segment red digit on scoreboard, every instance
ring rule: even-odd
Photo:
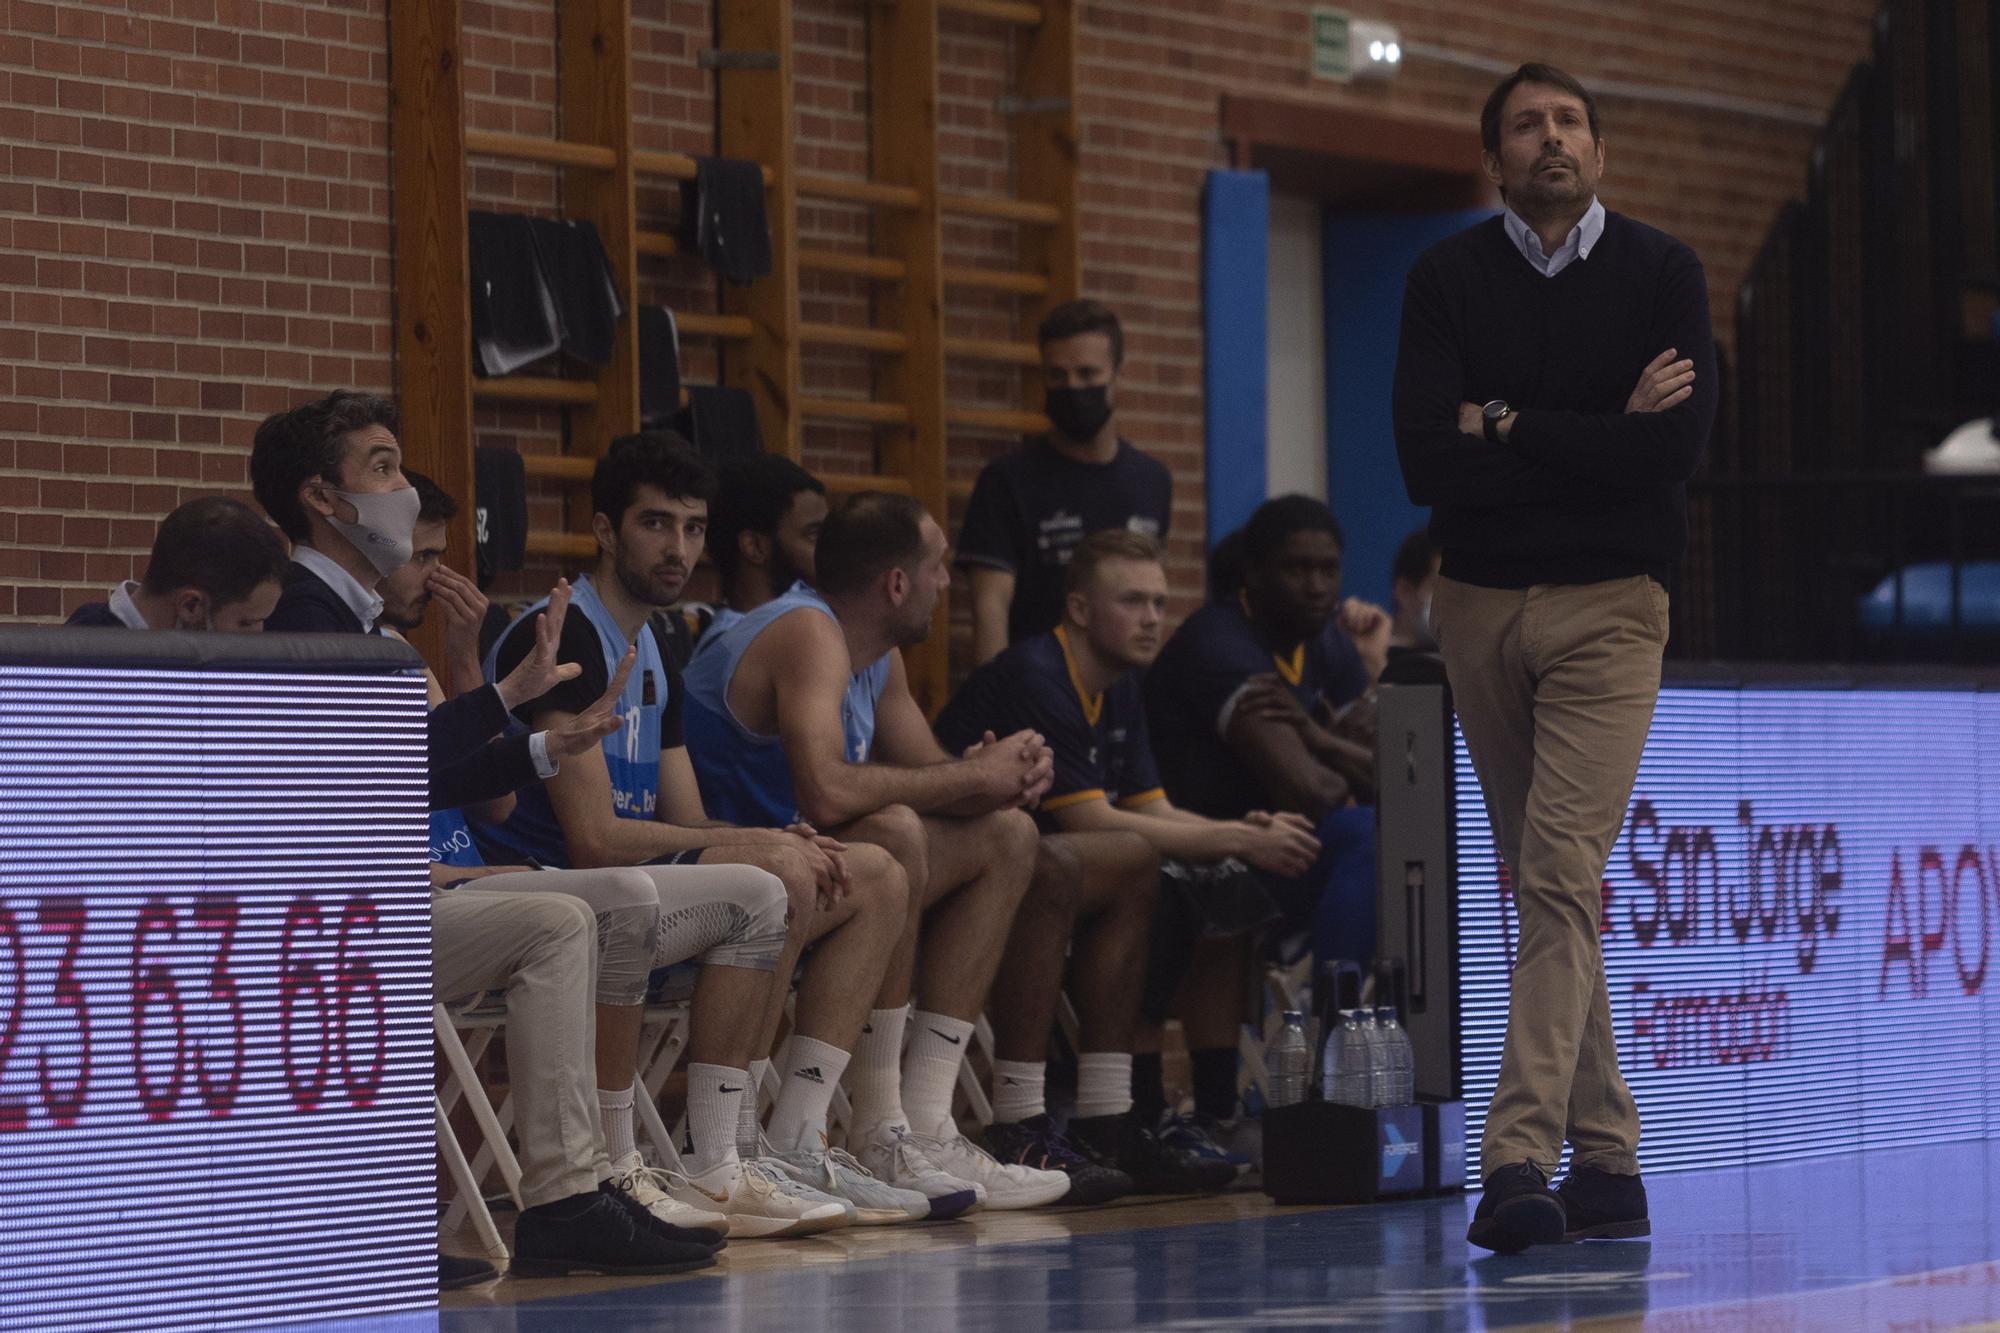
[[[240,919],[240,904],[231,896],[207,893],[198,898],[192,912],[197,929],[216,932],[220,936],[208,985],[209,999],[221,1008],[220,1025],[228,1043],[227,1061],[212,1068],[200,1047],[196,1049],[195,1083],[204,1107],[213,1116],[227,1116],[233,1108],[241,1087],[245,1050],[244,1011],[237,983],[230,972],[231,954]],[[208,1026],[212,1029],[218,1025],[213,1019]]]
[[[0,940],[4,940],[8,971],[13,980],[13,994],[7,998],[4,1010],[0,1010],[0,1081],[4,1081],[9,1060],[22,1023],[26,988],[26,951],[13,910],[5,902],[0,902]],[[27,1122],[27,1105],[19,1100],[0,1099],[0,1132],[24,1129]]]
[[[186,1016],[178,985],[169,964],[145,961],[148,938],[157,935],[170,940],[178,934],[179,914],[163,896],[153,896],[140,909],[135,931],[132,962],[134,980],[132,1004],[134,1068],[139,1099],[148,1119],[157,1121],[171,1118],[181,1099],[186,1077]],[[146,1050],[148,1012],[157,1002],[165,1005],[172,1021],[173,1058],[166,1081],[157,1083]]]
[[[42,1051],[39,1063],[40,1090],[46,1115],[59,1127],[73,1126],[81,1116],[88,1096],[91,1068],[90,1017],[85,992],[76,967],[84,936],[86,923],[86,903],[80,896],[65,895],[42,898],[38,908],[38,923],[43,931],[62,937],[63,949],[54,979],[53,997],[56,1006],[71,1011],[78,1050],[78,1072],[69,1087],[58,1087],[53,1077],[47,1048]]]
[[[321,935],[322,913],[309,894],[296,895],[287,911],[280,951],[280,1022],[283,1035],[285,1075],[295,1105],[306,1110],[316,1109],[324,1098],[335,1056],[334,1004],[318,964],[304,953]],[[301,1033],[296,1021],[301,1004],[312,1005],[316,1030]],[[308,1065],[300,1046],[316,1047],[316,1059]]]
[[[385,1074],[387,1027],[386,999],[374,965],[359,953],[355,934],[364,929],[372,934],[379,920],[375,906],[364,895],[353,894],[343,906],[340,921],[337,967],[340,1039],[345,1089],[351,1102],[358,1107],[370,1107],[378,1094]],[[373,1014],[370,1023],[373,1038],[365,1068],[356,1062],[353,1044],[353,1023],[356,999],[366,996]]]

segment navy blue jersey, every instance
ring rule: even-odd
[[[1064,570],[1076,545],[1090,532],[1120,527],[1165,540],[1171,513],[1171,477],[1164,465],[1121,439],[1113,460],[1102,464],[1078,462],[1058,452],[1044,437],[1035,437],[1017,450],[989,462],[978,474],[955,549],[959,564],[982,565],[1012,573],[1016,580],[1009,613],[1008,636],[1012,644],[1052,629],[1062,617]]]
[[[1224,739],[1231,708],[1250,677],[1277,672],[1309,713],[1318,717],[1363,695],[1370,685],[1368,673],[1351,638],[1331,619],[1322,633],[1302,644],[1278,645],[1267,642],[1252,625],[1239,602],[1234,601],[1203,607],[1188,618],[1167,643],[1145,679],[1146,710],[1166,791],[1177,805],[1214,818],[1231,819],[1274,804],[1250,770],[1231,752]]]
[[[935,729],[941,743],[951,754],[959,754],[989,730],[999,738],[1027,728],[1041,732],[1054,752],[1054,781],[1039,806],[1043,815],[1069,804],[1100,798],[1128,809],[1164,795],[1155,768],[1138,676],[1128,672],[1096,696],[1086,695],[1069,658],[1063,627],[1016,644],[973,672],[939,716]]]

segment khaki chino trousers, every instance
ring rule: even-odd
[[[1553,1177],[1567,1139],[1573,1163],[1627,1175],[1638,1170],[1639,1115],[1619,1068],[1599,936],[1602,875],[1622,825],[1657,699],[1668,623],[1668,594],[1648,576],[1597,583],[1494,590],[1441,579],[1433,599],[1433,620],[1463,733],[1481,785],[1498,850],[1511,876],[1519,926],[1502,1063],[1482,1139],[1481,1178],[1504,1166],[1528,1161]]]

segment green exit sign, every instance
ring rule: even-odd
[[[1312,43],[1312,64],[1314,77],[1345,82],[1351,80],[1353,73],[1351,42],[1351,17],[1346,12],[1326,6],[1315,5],[1311,11]]]

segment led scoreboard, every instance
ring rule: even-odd
[[[1621,1062],[1642,1114],[1641,1162],[1647,1170],[1735,1164],[1809,1155],[2000,1136],[2000,780],[2000,691],[1970,678],[1912,686],[1908,677],[1816,682],[1794,674],[1746,686],[1718,677],[1664,688],[1633,796],[1604,878],[1602,938]],[[1455,761],[1459,1054],[1473,1160],[1500,1058],[1518,920],[1461,736]]]
[[[360,636],[194,635],[21,628],[0,633],[0,1329],[225,1327],[429,1307],[435,1303],[435,1142],[432,1118],[425,691],[417,660],[403,645]]]

